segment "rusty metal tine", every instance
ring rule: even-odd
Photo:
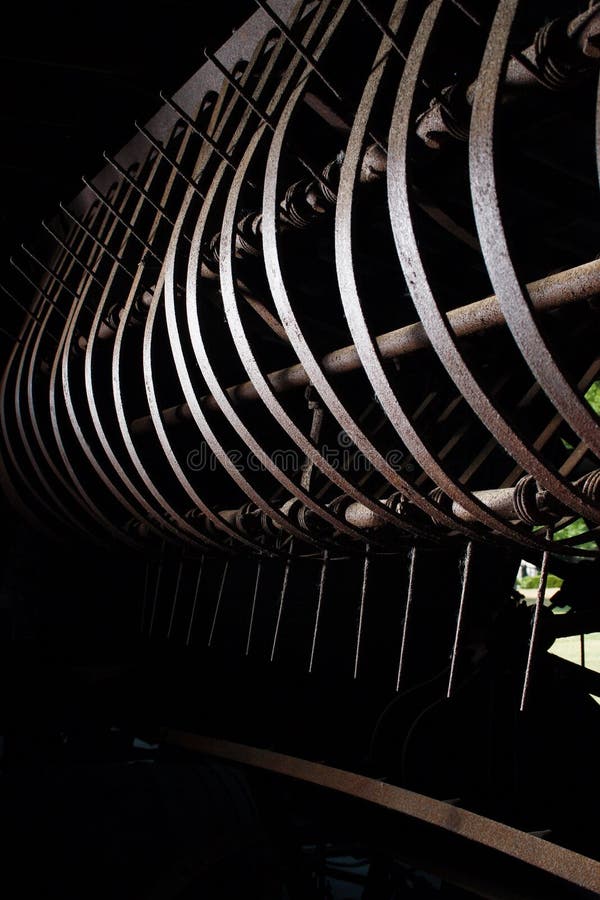
[[[323,552],[318,591],[317,605],[315,615],[315,619],[313,629],[313,633],[309,663],[308,672],[312,673],[314,662],[318,629],[320,622],[320,618],[326,578],[326,572],[329,559],[329,550],[324,550]]]
[[[229,560],[226,560],[223,571],[212,621],[208,642],[209,647],[212,645],[218,614],[220,610],[221,603],[229,567]]]
[[[132,235],[160,264],[162,260],[147,241],[140,236],[134,229],[131,223],[126,220],[125,218],[112,204],[92,183],[82,176],[82,181],[95,195],[103,205],[105,205]]]
[[[370,559],[370,550],[368,542],[365,547],[365,554],[364,558],[359,609],[359,616],[357,630],[354,665],[353,678],[356,679],[358,674],[359,658],[362,637],[365,603],[367,588]]]
[[[153,632],[158,604],[160,583],[162,578],[165,560],[165,543],[163,540],[161,547],[154,590],[153,604],[149,626],[149,636],[151,637]]]
[[[191,642],[192,633],[196,610],[205,559],[204,555],[202,555],[199,566],[195,586],[192,606],[186,638],[186,646],[189,646]]]
[[[417,546],[413,545],[410,555],[409,573],[407,593],[407,598],[405,606],[400,650],[396,684],[396,692],[399,692],[402,676],[404,672],[406,653],[406,647],[408,632],[408,625],[414,599],[414,594],[415,574],[417,555]]]
[[[293,544],[293,537],[289,547],[284,569],[284,573],[280,595],[278,611],[270,656],[270,661],[273,662],[275,654],[279,633],[283,609],[287,591],[291,564]]]
[[[182,553],[180,559],[177,574],[172,606],[167,633],[167,639],[170,639],[172,632],[175,616],[176,607],[178,599],[181,583],[182,574],[183,570],[184,558]]]
[[[231,156],[219,146],[216,140],[197,124],[194,119],[179,106],[174,99],[169,97],[160,90],[159,96],[167,105],[195,131],[202,140],[209,144],[214,151],[235,171],[236,167],[232,161]]]
[[[249,654],[254,622],[259,586],[263,563],[262,558],[259,558],[253,592],[252,602],[248,630],[245,651],[245,655],[248,656]]]
[[[158,203],[150,196],[149,192],[140,185],[117,161],[110,157],[106,151],[103,151],[103,157],[116,172],[134,188],[158,213],[170,225],[174,227],[175,223]]]
[[[41,222],[42,226],[52,237],[60,247],[66,251],[84,270],[88,275],[100,285],[104,287],[103,283],[89,266],[85,264],[73,250],[65,242],[61,240],[47,224],[43,219]]]
[[[23,271],[15,261],[13,257],[9,257],[9,262],[22,277],[38,292],[45,298],[59,315],[66,321],[68,316],[59,308],[55,300],[47,294],[45,290]]]
[[[447,689],[447,699],[451,697],[453,691],[456,672],[456,663],[458,651],[462,635],[464,623],[464,616],[472,565],[474,542],[468,541],[464,557],[461,593],[453,646],[452,651],[449,677]]]
[[[156,149],[159,154],[173,169],[195,192],[203,201],[206,197],[200,190],[195,182],[185,173],[181,167],[165,150],[161,142],[150,133],[146,128],[135,121],[134,126],[143,137]]]
[[[323,72],[319,64],[301,43],[295,39],[287,25],[283,21],[271,8],[264,0],[255,0],[255,2],[272,20],[278,29],[292,46],[310,66],[318,77],[333,95],[341,102],[343,102],[342,96]]]
[[[136,275],[125,265],[123,261],[112,252],[106,243],[97,236],[67,208],[63,203],[59,203],[60,209],[68,215],[80,229],[106,253],[133,281]]]
[[[529,692],[538,633],[541,611],[544,602],[548,573],[550,555],[548,550],[544,550],[540,574],[540,578],[536,601],[534,614],[530,636],[528,653],[523,686],[520,704],[520,712],[524,711]],[[550,527],[547,531],[547,537],[551,540],[552,530]]]

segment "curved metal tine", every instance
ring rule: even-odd
[[[543,554],[540,574],[540,578],[530,636],[528,654],[519,710],[523,712],[525,708],[530,688],[532,674],[540,620],[541,610],[544,604],[550,555],[549,551],[545,550]],[[548,528],[546,532],[546,536],[548,540],[552,539],[553,528]]]
[[[469,589],[469,582],[472,569],[473,549],[474,545],[473,541],[468,541],[464,558],[462,584],[454,641],[452,651],[449,677],[447,689],[447,700],[451,697],[453,691],[456,671],[456,659],[462,636],[466,601]]]
[[[153,249],[150,244],[137,233],[131,223],[127,221],[113,205],[91,182],[87,180],[85,176],[82,176],[82,183],[92,191],[102,204],[106,206],[132,235],[161,265],[162,260]]]
[[[208,640],[208,646],[212,646],[217,619],[220,609],[225,585],[229,568],[230,559],[227,559],[225,563],[219,589]]]
[[[47,294],[45,290],[23,271],[15,261],[13,257],[9,257],[9,262],[22,277],[33,287],[35,291],[40,293],[50,304],[59,315],[67,322],[67,316],[58,306],[55,300]]]
[[[186,646],[190,646],[198,598],[205,559],[204,555],[202,555],[200,561],[195,587],[191,613],[186,638]]]
[[[408,633],[408,627],[414,599],[414,594],[415,574],[417,558],[417,546],[413,545],[410,556],[409,574],[407,594],[407,598],[405,607],[398,667],[396,683],[396,692],[399,692],[402,678],[404,671],[406,655],[406,645]]]
[[[167,633],[167,639],[171,638],[175,616],[176,608],[180,590],[184,563],[183,552],[180,557],[177,574],[172,606]]]
[[[367,591],[368,578],[370,562],[370,548],[368,543],[365,547],[365,554],[364,558],[360,600],[356,642],[353,678],[356,680],[358,674],[359,658],[361,646],[363,627],[365,602]]]
[[[254,588],[247,637],[245,651],[245,656],[249,655],[251,640],[253,631],[256,607],[263,562],[261,557],[258,561]]]
[[[42,320],[35,315],[31,310],[27,308],[25,304],[18,300],[4,285],[0,283],[0,290],[20,308],[30,319],[38,324],[43,324]],[[46,330],[46,334],[57,344],[59,339]]]
[[[102,287],[104,287],[104,283],[98,277],[91,268],[82,261],[72,248],[71,248],[54,233],[43,219],[41,222],[43,228],[47,231],[60,247],[66,251],[80,266],[86,273]]]
[[[312,673],[314,662],[317,638],[325,586],[327,568],[329,560],[329,551],[324,549],[323,553],[319,584],[317,604],[315,613],[315,617],[308,670],[309,674]]]
[[[152,609],[149,627],[149,637],[151,637],[153,632],[155,621],[158,603],[159,589],[164,568],[166,543],[163,540],[161,547],[159,558],[156,581],[155,583]]]
[[[117,161],[110,157],[108,153],[104,150],[103,157],[115,171],[143,197],[171,227],[175,227],[175,223],[165,211],[163,207],[152,198],[147,190],[138,183]]]
[[[270,657],[270,662],[273,662],[276,650],[284,604],[287,592],[292,556],[294,541],[292,536],[289,543],[288,553],[285,564],[277,616]]]
[[[125,265],[123,261],[112,252],[105,242],[98,237],[82,222],[61,202],[58,207],[68,215],[79,228],[99,247],[134,281],[136,275]]]
[[[134,122],[135,127],[139,132],[157,152],[171,167],[198,195],[202,201],[206,198],[194,180],[187,175],[185,173],[181,167],[167,152],[159,140],[138,122]]]
[[[191,116],[180,107],[173,98],[168,97],[163,91],[159,91],[159,96],[174,112],[190,126],[202,140],[209,144],[216,153],[235,171],[236,167],[232,160],[231,156],[219,146],[216,140],[198,125]]]
[[[39,267],[51,277],[65,290],[72,295],[75,300],[81,300],[83,305],[91,314],[95,314],[96,310],[88,304],[87,300],[82,300],[81,294],[72,288],[59,276],[51,269],[43,263],[22,243],[20,247]]]

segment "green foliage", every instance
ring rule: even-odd
[[[589,388],[585,394],[585,398],[596,413],[600,416],[600,381],[595,381]]]
[[[524,589],[536,589],[539,587],[540,575],[535,575],[533,576],[525,576],[517,580],[517,587]],[[563,579],[553,574],[549,573],[547,579],[547,588],[561,587],[563,583]]]

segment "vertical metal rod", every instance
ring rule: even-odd
[[[186,646],[190,646],[193,626],[196,611],[197,603],[205,559],[203,555],[201,558],[196,581],[193,601],[189,624],[186,639]]]
[[[152,610],[149,628],[149,636],[151,637],[153,632],[157,609],[158,601],[158,594],[164,566],[165,545],[163,541],[161,548],[155,585]]]
[[[285,565],[284,574],[280,596],[280,600],[270,656],[270,661],[273,662],[278,638],[284,603],[286,595],[289,578],[289,574],[291,563],[291,554],[293,545],[293,541],[291,541],[289,550]]]
[[[184,560],[182,555],[179,563],[173,600],[170,618],[167,633],[167,639],[170,639],[174,622],[176,607],[179,594]]]
[[[83,262],[71,248],[52,231],[45,221],[41,221],[42,226],[52,237],[60,247],[64,249],[84,270],[87,274],[103,287],[104,287],[104,283],[99,279],[92,269]]]
[[[162,100],[176,112],[178,116],[184,120],[198,135],[202,140],[209,144],[214,151],[235,171],[236,167],[233,163],[230,156],[227,152],[220,148],[215,139],[199,126],[197,122],[188,114],[171,98],[166,95],[161,91],[159,95]]]
[[[103,205],[112,212],[115,217],[148,252],[162,265],[162,260],[153,249],[150,244],[135,231],[132,223],[127,221],[106,197],[102,195],[100,191],[90,182],[83,175],[81,180],[95,195]]]
[[[417,549],[415,544],[411,550],[410,558],[409,575],[407,594],[407,599],[405,608],[400,651],[396,683],[396,692],[399,692],[402,675],[404,671],[406,646],[409,619],[412,608],[414,596],[414,589]]]
[[[585,635],[583,632],[580,636],[580,657],[581,667],[585,669]]]
[[[249,654],[251,640],[254,622],[257,599],[260,579],[262,568],[262,559],[259,559],[254,586],[252,603],[251,608],[247,638],[245,651],[245,655],[248,656]]]
[[[106,252],[109,257],[134,281],[136,275],[125,265],[123,261],[112,252],[104,241],[99,238],[65,206],[59,202],[60,209],[68,215],[85,234],[93,240],[96,245]]]
[[[369,552],[369,545],[366,543],[361,589],[361,593],[359,609],[359,617],[357,631],[353,677],[355,680],[357,677],[364,616],[364,610],[366,595],[370,561]]]
[[[449,677],[447,689],[447,700],[451,697],[454,685],[457,655],[462,635],[464,619],[464,614],[469,584],[472,560],[473,556],[473,541],[468,541],[464,558],[464,564],[460,599],[455,634],[452,652]]]
[[[541,610],[544,602],[548,572],[549,560],[549,553],[546,549],[543,554],[539,585],[530,637],[528,654],[520,705],[520,712],[524,711],[527,698],[530,687],[531,675]],[[547,529],[547,538],[551,540],[552,529]]]
[[[229,559],[225,563],[221,580],[212,622],[208,642],[209,648],[212,644],[217,618],[220,608],[229,566]]]
[[[326,578],[326,572],[329,556],[328,550],[324,550],[323,554],[319,584],[318,597],[314,623],[310,657],[309,663],[308,672],[312,673],[314,661],[318,629],[320,622],[320,618]]]
[[[165,150],[160,141],[153,136],[148,130],[136,121],[134,124],[139,133],[156,149],[159,154],[184,181],[196,192],[200,199],[204,200],[205,196],[200,190],[192,178],[186,175],[181,167]]]
[[[256,4],[268,15],[285,38],[310,66],[315,73],[332,94],[342,103],[344,99],[322,71],[320,66],[314,58],[299,41],[297,41],[286,24],[271,8],[264,0],[255,0]]]

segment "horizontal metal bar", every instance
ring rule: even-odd
[[[536,311],[544,312],[587,299],[600,293],[600,260],[594,260],[581,265],[530,283],[527,288],[531,304]],[[448,320],[456,336],[463,337],[482,332],[504,325],[505,321],[498,299],[494,295],[457,308],[448,313]],[[417,322],[381,335],[376,339],[381,358],[389,360],[430,347],[429,339],[422,323]],[[343,374],[361,369],[360,357],[354,344],[327,353],[321,360],[321,367],[327,375]],[[301,364],[271,372],[267,377],[275,394],[279,394],[309,386],[309,377]],[[161,411],[161,417],[165,426],[174,426],[193,420],[188,404],[183,403]],[[256,400],[259,396],[253,383],[248,381],[227,388],[227,393],[234,404]],[[131,431],[135,434],[143,434],[152,431],[152,421],[150,415],[132,420]],[[211,394],[201,398],[202,405],[208,409],[219,409]]]

